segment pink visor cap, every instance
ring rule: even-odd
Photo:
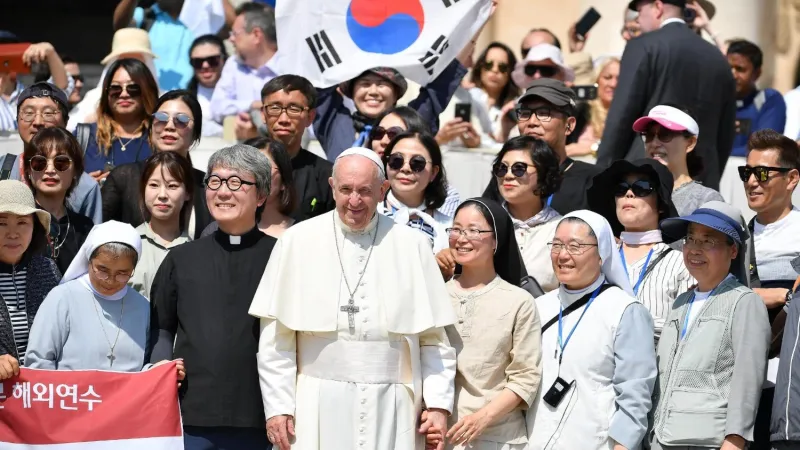
[[[674,107],[663,105],[658,105],[651,109],[647,116],[637,119],[633,125],[633,130],[639,133],[646,132],[650,123],[655,122],[659,124],[663,127],[673,131],[687,131],[695,136],[699,136],[699,127],[696,121],[688,114]]]

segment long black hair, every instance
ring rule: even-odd
[[[508,60],[508,71],[506,74],[508,78],[507,82],[500,95],[498,106],[504,105],[508,102],[513,100],[520,94],[520,89],[515,83],[511,77],[511,73],[514,69],[517,63],[516,57],[510,47],[500,42],[492,42],[487,47],[479,56],[474,65],[470,79],[477,87],[482,88],[481,81],[482,72],[484,71],[488,53],[492,49],[497,48],[502,50],[506,53]]]
[[[211,34],[207,34],[197,37],[191,44],[187,57],[191,58],[192,51],[199,45],[208,44],[216,45],[220,49],[221,60],[220,64],[223,66],[228,57],[228,55],[223,40],[216,35]],[[196,76],[193,75],[187,86],[187,90],[196,95],[197,94],[199,82]]]
[[[202,110],[198,100],[196,94],[186,89],[167,91],[158,99],[154,107],[153,113],[157,112],[164,103],[174,100],[180,100],[188,107],[192,114],[193,121],[191,142],[190,146],[195,144],[201,139],[202,133]],[[152,115],[149,119],[149,127],[152,131],[153,118]],[[150,147],[155,148],[152,142]]]
[[[427,150],[430,155],[433,166],[439,168],[438,175],[425,187],[424,194],[424,203],[427,208],[436,209],[440,208],[444,203],[447,197],[447,187],[448,185],[440,147],[431,133],[407,131],[396,136],[388,145],[385,150],[384,157],[384,168],[386,168],[387,161],[397,143],[405,139],[416,139]]]
[[[392,114],[397,115],[404,124],[407,132],[426,133],[430,133],[430,129],[428,125],[417,111],[407,106],[396,106],[384,112],[375,119],[375,125],[369,135],[367,140],[364,144],[364,147],[372,149],[371,145],[375,137],[375,129],[384,118]]]

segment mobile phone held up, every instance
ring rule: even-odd
[[[456,118],[460,118],[465,122],[471,122],[471,103],[458,103],[455,106],[455,110],[454,115]]]
[[[683,18],[686,23],[690,26],[692,25],[697,17],[697,13],[694,9],[687,7],[685,7],[683,13]]]
[[[31,72],[31,68],[23,62],[22,56],[31,44],[29,43],[17,43],[13,44],[0,44],[0,73],[7,73],[28,74]]]
[[[576,37],[581,41],[585,40],[586,35],[600,19],[601,17],[598,11],[594,8],[590,7],[588,11],[582,16],[580,20],[576,23],[575,28]]]
[[[597,85],[583,85],[573,86],[572,88],[576,95],[578,101],[587,101],[596,99],[598,94]]]

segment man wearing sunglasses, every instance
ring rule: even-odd
[[[569,83],[573,82],[575,77],[574,70],[565,64],[563,55],[560,49],[550,44],[543,43],[532,47],[525,56],[523,60],[518,63],[512,73],[512,78],[517,85],[523,89],[528,87],[533,80],[544,78],[550,78]]]
[[[65,127],[68,119],[68,112],[69,104],[65,93],[53,85],[45,82],[39,82],[24,90],[18,97],[17,124],[20,137],[25,145],[31,140],[39,129],[52,127]],[[94,179],[84,172],[67,200],[69,208],[73,211],[89,218],[96,224],[102,223],[102,203],[100,187]],[[28,182],[28,176],[22,172],[21,155],[6,154],[0,158],[0,179],[12,179]]]
[[[74,81],[74,88],[68,98],[69,104],[71,108],[78,104],[82,98],[82,90],[84,86],[84,78],[81,72],[80,67],[76,60],[69,56],[64,55],[62,58],[66,72]]]
[[[683,18],[687,0],[633,0],[628,4],[629,10],[638,12],[638,21],[644,34],[627,42],[621,63],[619,79],[598,151],[598,165],[605,168],[618,159],[634,160],[644,157],[644,145],[631,128],[631,124],[657,105],[669,103],[692,105],[702,132],[695,150],[705,163],[705,169],[698,179],[707,187],[719,189],[721,175],[733,145],[735,113],[735,85],[729,65],[720,51],[689,28]]]
[[[547,204],[563,215],[587,207],[586,192],[590,186],[592,178],[601,170],[591,164],[580,161],[575,161],[567,157],[566,150],[567,139],[574,131],[577,123],[576,114],[577,105],[576,96],[573,90],[560,81],[546,78],[534,80],[531,86],[519,100],[516,107],[517,126],[521,135],[531,136],[546,142],[559,157],[561,170],[564,175],[560,190],[547,199]],[[502,202],[503,200],[498,191],[497,184],[493,178],[484,192],[483,196]]]

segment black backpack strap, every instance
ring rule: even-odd
[[[567,316],[573,312],[586,304],[591,299],[592,293],[589,293],[583,297],[566,308],[561,314],[562,318]],[[554,324],[558,322],[558,314],[541,327],[541,332],[543,335],[545,331]],[[604,284],[600,289],[598,296],[613,285],[609,284]]]
[[[91,133],[91,124],[81,123],[77,125],[76,132],[77,140],[84,155],[85,155],[88,145]]]
[[[142,22],[139,28],[149,32],[153,25],[156,20],[156,15],[155,11],[151,8],[144,9],[144,14]]]
[[[17,156],[9,153],[7,153],[4,158],[2,165],[2,169],[0,169],[0,180],[6,180],[10,178],[11,173],[15,161]]]
[[[643,280],[648,276],[659,262],[665,258],[668,254],[674,250],[670,248],[658,254],[655,260],[652,261],[645,270],[645,272],[642,277]]]
[[[752,218],[748,224],[748,227],[750,234],[749,250],[750,254],[749,261],[750,283],[750,289],[760,288],[761,284],[757,268],[757,264],[755,248],[754,243],[754,226],[755,218]]]

